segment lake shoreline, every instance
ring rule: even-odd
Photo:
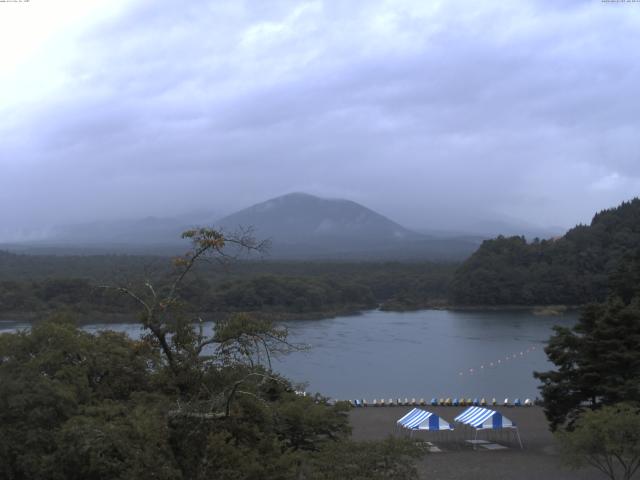
[[[354,398],[395,398],[402,396],[431,398],[436,397],[495,398],[535,398],[538,386],[531,372],[549,370],[549,364],[543,349],[556,324],[569,327],[576,321],[576,316],[536,317],[530,312],[459,312],[433,310],[400,313],[370,310],[319,321],[294,319],[279,323],[288,329],[290,343],[309,346],[306,350],[278,357],[274,363],[274,369],[297,384],[307,384],[304,390],[337,399]],[[110,324],[93,317],[94,322],[77,326],[90,333],[109,330],[125,333],[135,340],[143,334],[142,325],[135,316],[112,316]],[[0,331],[7,332],[30,329],[35,323],[13,321],[0,324]],[[203,316],[204,335],[214,335],[215,323]]]
[[[584,305],[457,305],[433,304],[408,308],[385,308],[385,304],[381,304],[376,308],[349,308],[315,312],[263,311],[244,311],[187,313],[195,318],[199,316],[204,317],[206,321],[218,321],[236,313],[260,314],[276,322],[285,321],[296,321],[323,320],[346,316],[358,316],[368,312],[377,311],[395,313],[408,313],[422,311],[481,312],[530,312],[537,316],[555,316],[580,312]],[[67,313],[76,320],[78,325],[88,325],[97,323],[112,324],[138,323],[136,313],[75,312],[66,311],[24,312],[18,312],[0,313],[0,322],[14,322],[37,323],[44,321],[60,313]]]
[[[139,323],[138,313],[109,313],[101,312],[47,311],[45,312],[18,312],[0,313],[0,322],[21,322],[35,324],[45,321],[59,314],[68,314],[80,326],[99,323],[104,324],[122,324]],[[204,321],[219,321],[237,313],[260,314],[264,317],[277,322],[284,321],[295,321],[322,320],[345,316],[357,316],[367,312],[379,310],[375,308],[349,308],[342,310],[333,310],[325,312],[286,312],[264,311],[242,311],[186,313],[187,316],[191,316],[195,319],[202,316]]]
[[[578,312],[585,306],[583,305],[447,305],[443,306],[433,305],[426,309],[436,310],[455,311],[498,312],[505,312],[510,311],[525,312],[529,311],[536,315],[550,315],[552,316]]]

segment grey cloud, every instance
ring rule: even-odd
[[[440,4],[433,14],[419,12],[426,2],[398,2],[396,11],[382,3],[309,2],[306,13],[301,2],[201,2],[190,4],[141,1],[119,17],[83,34],[83,54],[68,67],[72,78],[67,90],[27,110],[22,119],[1,129],[15,140],[0,147],[0,155],[10,156],[13,167],[0,177],[0,189],[23,202],[10,219],[13,224],[26,215],[38,222],[58,222],[104,216],[162,215],[214,204],[227,211],[286,192],[300,190],[358,200],[412,227],[461,227],[474,219],[509,215],[544,224],[573,224],[638,192],[640,171],[636,89],[640,75],[637,58],[639,15],[627,8],[624,13],[587,1],[522,2],[522,11],[503,2]]]

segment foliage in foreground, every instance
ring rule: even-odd
[[[161,285],[145,284],[113,288],[139,304],[143,338],[137,342],[114,332],[90,334],[61,319],[34,326],[30,331],[0,335],[0,477],[9,480],[123,480],[144,478],[168,480],[241,479],[267,480],[348,478],[355,471],[353,478],[415,478],[415,471],[405,463],[416,452],[403,442],[360,444],[348,441],[349,430],[345,404],[327,406],[322,398],[297,396],[290,382],[271,371],[270,359],[297,347],[288,343],[286,330],[261,319],[240,314],[217,324],[213,337],[204,334],[202,324],[185,316],[181,310],[180,285],[200,258],[211,253],[224,256],[223,247],[230,242],[244,247],[245,239],[227,239],[214,230],[202,229],[186,232],[184,237],[193,241],[193,250],[176,260],[173,276]]]
[[[288,382],[274,374],[233,361],[229,366],[204,368],[191,385],[198,388],[181,393],[173,374],[163,364],[159,352],[145,341],[133,341],[121,334],[104,332],[93,335],[78,329],[68,322],[43,322],[30,331],[0,335],[0,477],[10,480],[35,479],[199,479],[209,478],[250,479],[413,478],[414,468],[406,464],[405,457],[416,454],[404,443],[357,443],[348,441],[347,405],[328,406],[314,398],[297,396]],[[350,477],[340,473],[352,470],[363,476]],[[235,396],[226,411],[232,392]]]
[[[605,406],[595,411],[587,411],[576,420],[574,430],[569,432],[565,431],[556,434],[561,446],[561,453],[564,461],[570,468],[580,468],[586,465],[590,465],[598,469],[612,480],[620,479],[627,480],[631,479],[640,466],[640,411],[638,407],[627,404],[619,404],[612,406]]]
[[[310,461],[303,469],[303,478],[310,480],[336,480],[340,479],[359,480],[411,479],[417,477],[416,469],[413,460],[423,454],[415,445],[405,440],[400,440],[390,437],[382,442],[356,442],[348,441],[330,444],[318,452],[312,455]],[[397,461],[402,458],[406,461]]]
[[[550,339],[545,351],[556,369],[545,372],[537,372],[533,375],[542,381],[541,391],[546,415],[553,430],[564,427],[571,429],[576,419],[583,411],[623,402],[640,403],[640,252],[626,258],[610,277],[610,295],[605,303],[588,305],[583,311],[578,323],[571,328],[555,327],[555,333]]]

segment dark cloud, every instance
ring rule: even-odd
[[[293,190],[358,200],[408,225],[425,228],[460,228],[477,219],[519,217],[532,223],[569,225],[589,219],[592,213],[638,193],[640,186],[640,139],[638,129],[640,63],[637,59],[640,10],[588,1],[472,2],[221,2],[183,3],[163,0],[139,2],[78,36],[79,53],[64,68],[66,84],[34,103],[7,106],[21,113],[0,124],[0,132],[10,140],[0,145],[0,188],[3,198],[14,198],[16,208],[5,216],[5,225],[48,224],[96,218],[171,214],[212,205],[218,211],[227,211]]]

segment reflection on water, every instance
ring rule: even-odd
[[[425,310],[416,312],[395,312],[367,311],[360,315],[321,320],[297,321],[286,322],[292,341],[311,345],[310,351],[294,353],[278,359],[273,366],[295,382],[309,382],[309,391],[318,391],[335,398],[357,398],[436,397],[533,397],[537,396],[537,383],[531,372],[550,368],[543,350],[553,325],[571,326],[578,316],[541,317],[525,312],[462,312]],[[142,333],[138,324],[94,324],[84,328],[92,332],[109,328],[127,333],[134,338]],[[28,324],[21,322],[0,322],[0,331],[28,328]],[[206,330],[210,332],[213,324],[207,323]]]

